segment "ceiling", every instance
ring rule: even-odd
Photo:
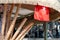
[[[23,8],[19,8],[19,13],[18,11],[19,15],[27,15],[32,13],[34,11],[27,9]],[[13,10],[13,13],[15,13],[17,8],[16,5]]]
[[[19,13],[18,17],[24,16],[25,15],[32,14],[34,12],[31,10],[23,8],[19,8],[19,12],[17,13]],[[17,7],[15,6],[13,10],[13,15],[12,13],[11,17],[14,17],[14,15],[16,11]]]

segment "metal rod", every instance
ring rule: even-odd
[[[32,22],[26,26],[25,29],[22,30],[22,31],[16,39],[16,40],[20,40],[18,39],[21,38],[23,35],[23,33],[24,35],[27,30],[28,29],[35,23]]]
[[[18,35],[21,30],[23,26],[27,20],[27,18],[24,18],[24,19],[20,25],[17,30],[13,36],[11,40],[15,40],[16,36]]]
[[[12,31],[13,31],[16,20],[18,15],[19,9],[20,8],[18,4],[17,8],[14,18],[11,24],[7,34],[6,35],[6,39],[8,40],[10,36]]]

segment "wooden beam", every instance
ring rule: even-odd
[[[4,9],[2,21],[2,30],[1,30],[3,37],[4,35],[5,31],[4,33],[5,29],[6,19],[7,8],[7,4],[4,4]]]
[[[25,4],[20,5],[23,7],[21,8],[29,9],[30,10],[34,10],[35,6],[36,5]]]
[[[27,4],[22,4],[22,8],[29,9],[29,10],[33,10],[34,12],[35,5]],[[50,7],[50,13],[52,11],[53,12],[58,10],[55,9]]]
[[[32,26],[28,29],[27,30],[21,37],[21,38],[18,39],[22,40],[23,40],[23,39],[26,35],[31,29],[33,26]]]
[[[20,33],[16,39],[17,40],[19,40],[26,32],[29,28],[31,28],[34,23],[32,21],[30,24],[25,27],[25,29],[23,29],[21,33]]]
[[[7,33],[11,23],[11,17],[14,6],[14,4],[12,4],[10,10],[7,14],[7,20],[6,29],[6,33]]]
[[[52,15],[50,15],[50,20],[54,20],[60,17],[60,13],[56,13]]]
[[[13,31],[16,20],[18,15],[19,10],[19,6],[18,4],[16,11],[14,18],[12,22],[8,31],[6,35],[6,39],[8,40],[10,36],[12,31]],[[20,6],[21,6],[21,5],[20,4]]]
[[[11,40],[15,40],[15,39],[21,30],[23,26],[27,20],[27,18],[24,18],[24,19],[20,25],[19,26],[17,30],[13,36]]]

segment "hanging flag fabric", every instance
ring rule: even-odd
[[[49,21],[49,8],[48,7],[36,5],[34,11],[34,19],[41,21]]]

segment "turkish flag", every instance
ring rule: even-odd
[[[34,19],[41,21],[49,21],[49,8],[48,7],[36,5],[34,11]]]

